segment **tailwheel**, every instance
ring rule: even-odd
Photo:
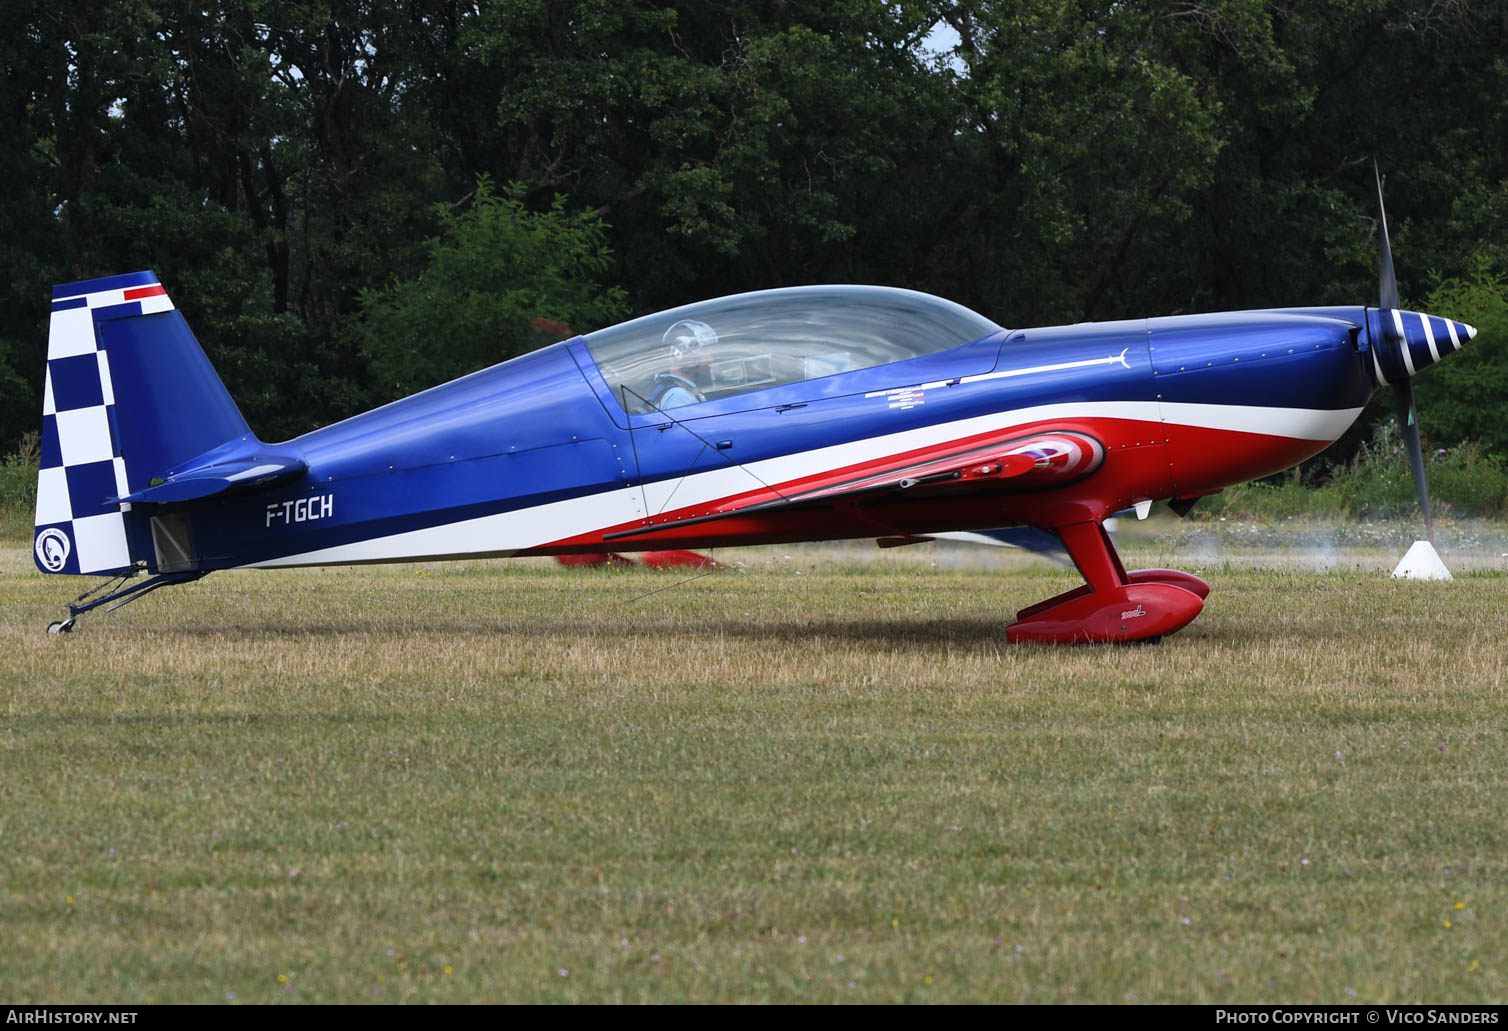
[[[49,635],[71,633],[79,616],[102,606],[107,606],[106,612],[114,611],[162,587],[195,581],[208,574],[208,570],[195,570],[157,574],[135,584],[126,585],[138,570],[131,569],[112,578],[80,595],[67,605],[70,617],[48,624],[47,631]]]
[[[1199,614],[1210,588],[1201,578],[1174,570],[1152,569],[1127,573],[1100,522],[1085,522],[1057,528],[1059,536],[1087,582],[1082,586],[1022,610],[1006,632],[1010,642],[1083,643],[1123,643],[1154,640],[1183,628]]]

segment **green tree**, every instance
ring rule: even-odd
[[[1175,236],[1190,218],[1198,194],[1212,185],[1215,160],[1224,143],[1220,101],[1181,59],[1195,28],[1140,5],[1077,0],[1031,5],[967,0],[948,13],[962,40],[957,54],[967,70],[956,82],[965,104],[950,171],[964,186],[934,248],[968,285],[971,296],[998,319],[1016,326],[1137,314],[1147,276],[1160,277],[1169,262],[1146,242]]]
[[[610,218],[620,280],[641,312],[719,293],[813,281],[856,280],[916,284],[926,262],[920,246],[935,234],[931,221],[958,188],[942,189],[955,121],[948,79],[935,73],[917,46],[945,4],[802,0],[774,5],[748,2],[642,3],[631,0],[523,0],[485,7],[464,36],[485,72],[472,74],[496,99],[477,167],[525,183],[535,205],[560,191]]]
[[[149,0],[12,1],[0,6],[0,175],[0,402],[0,447],[36,425],[50,283],[153,267],[162,277],[254,426],[268,438],[296,434],[384,399],[418,370],[373,369],[364,289],[414,281],[454,230],[436,206],[468,196],[480,175],[524,185],[503,195],[527,215],[599,217],[609,268],[567,270],[585,282],[622,284],[626,309],[640,313],[716,294],[805,282],[882,282],[945,294],[1010,325],[1274,305],[1372,302],[1376,295],[1374,154],[1384,170],[1400,283],[1406,296],[1428,290],[1427,271],[1471,283],[1473,254],[1508,268],[1508,0],[1419,5],[1405,0],[1214,0],[1166,5],[1064,0],[1025,5],[989,0],[573,0],[218,0],[186,7]],[[932,56],[922,43],[941,20],[958,31],[956,50]],[[502,351],[459,341],[453,369],[494,360]],[[1473,368],[1489,379],[1508,358],[1484,344]]]
[[[362,315],[355,333],[384,397],[398,397],[512,357],[538,346],[541,321],[585,332],[622,319],[627,309],[622,289],[602,283],[612,263],[601,218],[593,213],[568,213],[564,196],[557,196],[547,211],[530,211],[523,202],[524,186],[512,183],[499,195],[485,176],[478,180],[473,198],[459,213],[445,204],[437,211],[442,230],[427,243],[428,263],[418,277],[361,293]]]
[[[9,455],[25,432],[39,429],[42,386],[51,283],[64,267],[64,247],[50,203],[56,166],[56,152],[49,123],[47,100],[47,62],[35,28],[48,8],[41,0],[20,0],[0,6],[0,137],[7,142],[0,149],[0,181],[6,185],[0,196],[0,451]]]
[[[1429,292],[1423,304],[1424,311],[1473,324],[1479,335],[1458,353],[1424,371],[1416,380],[1416,394],[1421,428],[1434,446],[1452,447],[1474,440],[1496,454],[1508,456],[1508,281],[1484,255],[1465,275],[1441,279]]]

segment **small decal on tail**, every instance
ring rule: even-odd
[[[48,571],[54,573],[61,572],[64,568],[71,550],[71,545],[67,534],[57,528],[50,528],[41,532],[37,537],[34,545],[38,562]]]

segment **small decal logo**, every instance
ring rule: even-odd
[[[60,572],[64,567],[70,554],[71,546],[67,533],[57,528],[49,528],[37,536],[35,543],[35,550],[38,561],[49,572]]]
[[[883,397],[887,400],[889,409],[907,410],[925,403],[925,389],[938,384],[925,384],[917,386],[876,391],[866,393],[865,398]]]
[[[1134,610],[1122,611],[1120,619],[1130,619],[1145,616],[1146,612],[1140,603]]]

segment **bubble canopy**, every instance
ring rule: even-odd
[[[585,343],[615,397],[634,413],[673,408],[918,357],[965,345],[1001,329],[995,323],[962,306],[928,294],[896,288],[865,286],[812,286],[753,292],[706,301],[647,316],[584,336]]]

